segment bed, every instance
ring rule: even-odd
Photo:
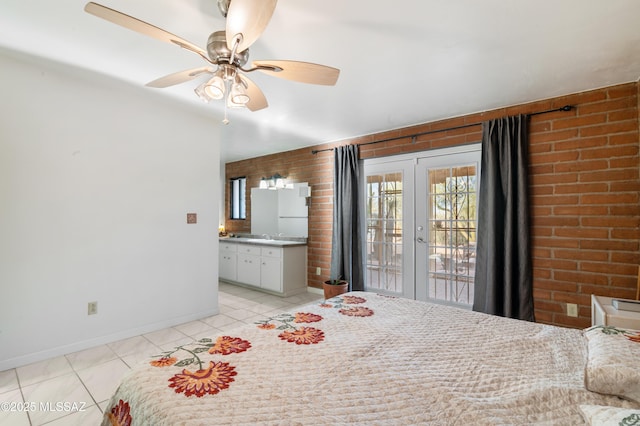
[[[203,339],[156,355],[130,371],[122,381],[105,410],[103,425],[202,425],[221,424],[246,425],[433,424],[437,425],[554,424],[598,424],[599,419],[632,419],[640,414],[638,367],[640,338],[636,332],[603,327],[582,331],[514,320],[449,307],[366,292],[352,292],[219,335]],[[625,371],[628,355],[636,365]]]

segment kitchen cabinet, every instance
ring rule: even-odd
[[[224,281],[257,289],[282,296],[289,296],[307,291],[307,250],[305,244],[288,243],[269,240],[264,243],[253,244],[242,242],[233,242],[227,241],[221,243],[220,256],[219,278]],[[233,258],[232,254],[236,255],[235,269],[236,271],[235,278],[228,271],[232,268]]]
[[[278,257],[267,257],[263,256],[261,259],[260,278],[260,285],[263,289],[278,292],[283,292],[282,271],[282,260]]]
[[[260,248],[248,245],[238,245],[237,270],[237,281],[245,283],[254,286],[260,286]]]
[[[227,244],[224,243],[220,244],[219,257],[219,277],[220,279],[233,281],[237,280],[237,244]]]

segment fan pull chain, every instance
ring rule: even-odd
[[[227,107],[225,102],[224,115],[224,119],[222,121],[223,124],[228,125],[230,121],[229,120],[227,117]]]

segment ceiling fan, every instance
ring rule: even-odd
[[[226,30],[216,31],[209,36],[205,50],[175,35],[155,26],[123,13],[93,2],[87,3],[84,9],[87,13],[148,36],[173,44],[197,54],[207,62],[207,66],[176,72],[147,83],[148,87],[163,88],[189,81],[203,75],[209,75],[210,79],[196,87],[195,92],[205,102],[222,98],[225,102],[225,118],[223,122],[227,125],[226,107],[245,107],[254,112],[269,106],[261,89],[245,74],[256,71],[284,79],[311,84],[328,85],[336,85],[340,70],[331,67],[312,63],[287,60],[259,60],[253,61],[250,68],[243,68],[249,59],[249,47],[260,37],[270,20],[276,6],[277,0],[218,0],[218,7],[226,22]]]

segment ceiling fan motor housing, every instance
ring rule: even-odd
[[[232,52],[227,46],[226,35],[225,31],[216,31],[209,36],[207,43],[207,53],[212,62],[219,64],[223,63],[227,64],[230,63]],[[249,56],[249,49],[243,50],[245,51],[235,53],[232,65],[239,67],[241,67],[247,63]]]

